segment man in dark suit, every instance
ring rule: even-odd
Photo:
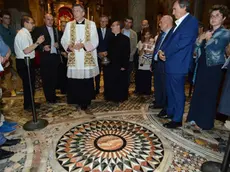
[[[53,27],[54,21],[54,17],[50,14],[46,14],[44,18],[44,21],[45,25],[37,29],[37,31],[36,35],[38,36],[40,35],[44,35],[45,39],[45,41],[39,46],[40,56],[40,66],[41,76],[44,94],[45,94],[46,100],[49,103],[56,103],[56,95],[55,91],[57,83],[58,65],[59,67],[60,60],[60,56],[58,48],[59,48],[58,38],[57,33],[58,35],[57,29]]]
[[[173,14],[177,20],[175,21],[176,25],[169,37],[161,48],[159,52],[159,58],[165,62],[166,81],[167,103],[168,101],[167,108],[167,115],[173,119],[168,123],[164,124],[164,127],[169,128],[176,128],[182,126],[182,120],[184,111],[185,99],[185,94],[184,90],[185,82],[185,77],[188,72],[191,61],[193,56],[194,46],[196,39],[198,35],[198,22],[196,18],[189,14],[190,3],[189,0],[178,0],[174,2],[173,9]]]
[[[101,58],[106,57],[107,55],[108,46],[109,40],[111,36],[111,29],[109,28],[107,28],[108,22],[108,17],[104,15],[103,14],[100,18],[100,28],[97,29],[99,40],[99,44],[97,48],[98,58],[99,72],[100,70],[99,76],[98,74],[95,78],[96,88],[96,94],[99,94],[100,90],[100,84],[101,62]]]
[[[152,67],[154,74],[154,85],[155,99],[155,103],[152,105],[150,105],[151,110],[152,109],[163,108],[161,112],[159,113],[159,117],[164,117],[166,113],[166,94],[165,75],[165,63],[158,58],[158,52],[163,45],[169,37],[169,36],[173,30],[172,28],[173,26],[173,20],[171,16],[167,15],[166,15],[162,17],[159,23],[159,24],[161,31],[157,39],[154,51],[152,61]]]

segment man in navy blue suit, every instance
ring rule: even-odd
[[[165,67],[164,61],[159,60],[158,56],[158,52],[169,37],[173,29],[172,30],[173,24],[173,20],[171,16],[167,15],[166,15],[162,17],[159,23],[160,29],[161,29],[161,33],[159,34],[156,42],[152,60],[152,68],[154,75],[154,85],[155,99],[155,103],[154,103],[148,107],[152,109],[159,109],[157,108],[164,109],[158,114],[161,116],[165,114],[166,100],[166,95],[165,76]]]
[[[111,29],[109,28],[107,28],[108,22],[108,17],[104,15],[103,14],[100,18],[100,28],[97,29],[98,33],[99,40],[99,44],[97,48],[98,58],[99,72],[100,70],[99,76],[98,74],[95,78],[96,86],[96,94],[99,94],[100,90],[100,81],[101,65],[101,58],[102,58],[107,56],[107,52],[109,39],[111,35]]]
[[[168,101],[167,108],[167,116],[173,119],[168,123],[164,124],[164,127],[169,128],[176,128],[182,126],[182,120],[184,111],[185,99],[184,87],[185,85],[185,77],[188,72],[190,64],[192,60],[193,53],[195,41],[198,35],[198,22],[196,18],[189,14],[190,4],[189,0],[178,0],[174,2],[173,9],[173,14],[177,20],[175,21],[176,25],[171,34],[169,38],[166,42],[161,48],[159,52],[159,58],[165,62],[166,81],[166,85],[167,101]]]

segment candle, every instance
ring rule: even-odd
[[[89,6],[87,9],[87,19],[90,19],[89,12]]]
[[[93,16],[91,16],[91,21],[93,21]]]

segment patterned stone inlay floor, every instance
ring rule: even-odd
[[[62,136],[57,144],[56,153],[57,159],[63,168],[69,172],[76,171],[81,171],[104,172],[110,171],[119,172],[140,171],[140,172],[156,170],[163,158],[164,154],[164,149],[161,140],[151,131],[142,126],[128,122],[115,120],[99,120],[85,123],[78,125],[70,130]]]
[[[65,97],[62,97],[59,103],[53,105],[44,103],[44,99],[41,95],[36,98],[36,101],[42,103],[42,107],[38,112],[38,116],[47,119],[50,123],[48,127],[42,130],[34,132],[26,132],[22,130],[18,133],[9,136],[12,137],[20,137],[23,139],[21,143],[9,149],[17,153],[11,159],[0,162],[0,171],[13,172],[25,171],[58,172],[53,168],[52,161],[56,159],[50,151],[52,148],[53,140],[60,137],[67,128],[72,128],[79,124],[89,120],[96,119],[103,120],[107,118],[115,120],[136,121],[147,127],[152,127],[161,132],[159,136],[164,133],[163,132],[160,127],[154,125],[145,114],[153,114],[145,108],[151,100],[151,97],[143,97],[131,95],[129,100],[117,106],[109,102],[103,102],[101,94],[98,99],[93,102],[91,109],[93,115],[86,114],[73,106],[65,105]],[[170,166],[167,172],[182,171],[188,172],[198,171],[202,163],[206,161],[206,157],[201,154],[197,154],[193,151],[169,139],[168,141],[162,141],[171,143],[170,149],[172,149],[174,154],[172,160],[168,161]],[[217,147],[216,152],[220,152],[218,146],[219,142],[218,138],[225,140],[228,132],[221,127],[216,127],[215,129],[208,133],[203,132],[199,135],[192,133],[193,131],[188,129],[180,130],[166,130],[167,133],[171,132],[187,140],[191,143],[200,144],[206,149],[216,151],[213,148],[208,146],[202,142],[196,142],[195,139],[206,138],[207,143],[214,143]],[[5,104],[4,113],[6,118],[23,124],[31,119],[31,114],[22,110],[22,97],[18,97],[14,99],[4,99]],[[161,124],[167,121],[156,120]],[[188,104],[187,102],[185,110],[186,112],[188,109]],[[191,136],[188,134],[192,132]]]
[[[66,97],[61,96],[60,99],[57,104],[47,104],[45,101],[44,97],[40,97],[38,95],[35,101],[41,103],[41,108],[37,110],[37,114],[39,118],[44,118],[50,121],[48,122],[51,123],[56,123],[63,122],[63,120],[74,120],[78,118],[78,117],[82,117],[85,116],[84,111],[81,111],[80,108],[76,107],[76,105],[70,105],[66,104]],[[151,97],[149,96],[136,96],[132,95],[128,100],[118,105],[111,102],[103,101],[103,96],[101,93],[97,98],[96,100],[93,100],[91,105],[89,108],[90,111],[94,113],[114,112],[121,111],[132,111],[139,110],[143,107],[144,107],[151,101]],[[23,108],[23,103],[22,98],[10,99],[6,98],[5,100],[4,98],[4,103],[6,104],[4,108],[4,113],[6,117],[15,120],[15,121],[19,121],[19,123],[24,124],[26,121],[31,120],[32,117],[31,112],[24,111]]]
[[[147,113],[147,118],[149,118],[153,125],[158,125],[159,129],[161,130],[163,135],[172,141],[177,143],[191,150],[200,155],[209,159],[215,159],[215,161],[221,161],[226,147],[228,138],[230,131],[227,130],[220,122],[216,121],[215,124],[215,128],[209,131],[199,131],[199,132],[192,127],[185,123],[184,126],[177,129],[169,130],[163,127],[163,124],[168,122],[171,120],[167,119],[162,119],[157,117],[157,111],[154,112],[150,110],[150,111],[151,112]]]
[[[20,133],[16,137],[26,138],[26,143],[25,152],[23,155],[18,147],[25,147],[25,142],[21,142],[14,151],[15,151],[15,155],[12,159],[5,161],[1,162],[2,171],[11,172],[25,172],[29,171],[36,172],[58,172],[54,167],[58,165],[53,164],[54,160],[56,163],[55,152],[52,153],[53,147],[56,143],[56,141],[54,145],[54,140],[59,139],[61,135],[67,133],[65,132],[68,128],[70,129],[76,126],[80,123],[84,123],[88,118],[82,117],[74,121],[55,124],[51,124],[44,129],[39,131],[33,132],[26,132],[22,130],[16,131]],[[183,148],[177,144],[169,141],[171,146],[167,145],[169,150],[173,149],[173,157],[166,159],[164,165],[166,169],[160,171],[165,171],[169,172],[182,171],[187,172],[194,171],[198,172],[201,164],[206,160],[202,157],[198,156],[190,151]],[[152,125],[150,121],[144,117],[143,112],[139,111],[140,112],[131,112],[108,114],[95,115],[98,120],[102,120],[109,119],[127,121],[135,121],[140,123],[147,128],[151,127],[154,131],[158,132],[157,136],[161,135],[161,131],[156,128]],[[161,139],[163,143],[167,144],[166,140],[162,139],[162,135]],[[168,170],[166,170],[169,166],[170,166]],[[189,162],[189,164],[186,163]]]

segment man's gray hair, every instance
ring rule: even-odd
[[[186,8],[186,11],[189,12],[190,12],[190,0],[177,0],[177,1],[179,4],[180,8]],[[175,0],[175,2],[176,2],[176,1]]]

